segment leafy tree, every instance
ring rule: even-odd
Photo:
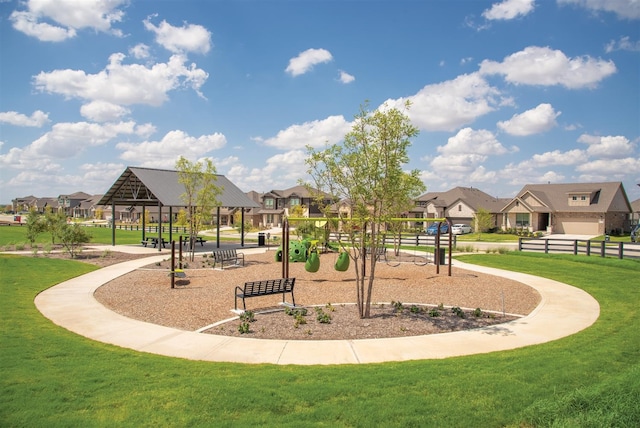
[[[42,215],[32,208],[27,215],[26,224],[27,229],[26,236],[27,239],[33,247],[38,235],[46,231],[46,224]]]
[[[215,167],[210,159],[206,159],[201,162],[192,162],[181,156],[176,163],[176,169],[178,173],[178,181],[185,186],[185,191],[181,196],[187,208],[186,211],[189,228],[189,234],[191,245],[190,258],[193,262],[195,254],[195,240],[203,225],[211,222],[213,208],[220,205],[217,198],[223,190],[215,184],[217,180]]]
[[[328,193],[337,201],[343,201],[350,209],[339,213],[342,227],[349,235],[348,241],[349,251],[344,243],[339,243],[350,255],[355,270],[358,312],[361,318],[369,318],[375,275],[377,250],[382,246],[382,232],[390,219],[406,209],[425,188],[416,169],[406,173],[402,166],[409,162],[408,151],[411,138],[417,136],[419,132],[402,110],[386,106],[373,112],[368,110],[368,104],[364,104],[355,118],[351,131],[346,134],[342,144],[335,144],[318,151],[308,146],[308,157],[306,161],[313,184],[305,184],[318,204],[328,217],[330,206],[326,205],[324,192]],[[409,109],[410,103],[405,103],[405,109]]]
[[[68,224],[65,223],[59,231],[59,238],[63,247],[67,250],[71,258],[75,258],[80,252],[83,244],[89,242],[92,238],[85,228],[78,223]]]
[[[241,234],[244,233],[244,237],[245,236],[254,229],[253,224],[249,221],[245,219],[244,224],[242,222],[242,212],[238,209],[234,214],[233,225],[237,232]]]
[[[104,214],[104,210],[101,208],[97,208],[94,213],[94,218],[97,219],[101,220],[102,219]]]
[[[483,208],[479,208],[473,216],[474,226],[475,229],[478,234],[478,238],[480,241],[482,232],[489,230],[493,225],[493,217],[491,213],[487,210]]]
[[[56,243],[56,239],[60,237],[61,232],[64,226],[66,226],[66,217],[63,212],[54,211],[50,209],[46,209],[44,215],[45,230],[51,234],[51,243],[54,244]]]
[[[188,223],[187,214],[185,210],[184,209],[180,209],[177,216],[176,223],[179,226],[186,226]]]

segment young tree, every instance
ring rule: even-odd
[[[27,240],[31,243],[32,247],[39,234],[46,231],[46,224],[42,215],[32,208],[27,215],[26,224],[27,230],[26,234]]]
[[[59,238],[62,230],[66,223],[66,217],[63,212],[55,212],[50,209],[46,209],[44,216],[45,230],[51,234],[51,243],[55,244],[57,238]]]
[[[418,130],[404,113],[396,108],[384,108],[371,112],[366,103],[355,117],[351,131],[346,134],[342,144],[335,144],[319,151],[307,146],[309,156],[306,161],[314,185],[306,184],[327,217],[330,206],[324,204],[325,196],[322,191],[332,195],[335,201],[345,201],[349,206],[348,214],[340,213],[340,219],[344,230],[349,232],[349,252],[355,271],[356,281],[357,307],[361,318],[369,318],[378,250],[382,245],[382,232],[386,223],[409,205],[425,188],[416,169],[406,173],[402,167],[409,161],[408,154],[410,139],[418,135]],[[411,104],[405,103],[406,110]],[[346,251],[347,245],[341,244]]]
[[[195,254],[195,240],[203,225],[210,221],[212,216],[212,210],[220,204],[217,198],[223,190],[215,184],[217,180],[215,167],[210,159],[206,159],[201,162],[192,162],[181,156],[176,163],[176,168],[179,182],[184,185],[185,191],[181,196],[187,208],[187,218],[189,226],[190,248],[190,260],[193,261]]]
[[[491,213],[487,210],[483,208],[479,208],[476,212],[473,217],[475,230],[478,234],[478,239],[481,240],[481,233],[490,229],[493,225],[493,217]]]
[[[84,243],[90,242],[92,236],[87,232],[86,228],[77,223],[69,224],[65,223],[59,231],[59,238],[63,247],[67,250],[71,258],[75,258],[79,253]]]

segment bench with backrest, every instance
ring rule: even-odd
[[[295,306],[294,290],[295,278],[282,278],[280,279],[276,279],[246,282],[245,282],[243,287],[237,286],[235,289],[235,308],[237,311],[237,302],[238,298],[242,298],[243,310],[246,310],[245,300],[246,298],[271,295],[279,294],[283,294],[283,303],[286,303],[285,298],[286,293],[290,293],[292,298],[292,304]]]
[[[214,269],[219,262],[221,269],[224,269],[224,262],[234,262],[235,265],[237,265],[241,262],[244,267],[244,253],[239,253],[234,249],[227,249],[223,250],[215,250],[211,253],[214,260]]]

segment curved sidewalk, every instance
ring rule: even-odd
[[[473,330],[422,336],[380,339],[302,341],[298,340],[267,340],[221,336],[180,330],[131,319],[118,314],[104,307],[93,296],[95,290],[103,284],[137,268],[166,258],[166,254],[122,263],[97,270],[47,289],[36,297],[35,304],[42,314],[60,326],[91,339],[143,352],[188,359],[221,362],[256,363],[311,365],[316,364],[354,364],[442,358],[507,350],[547,342],[571,335],[592,325],[598,319],[600,307],[597,301],[584,291],[566,284],[530,275],[454,262],[455,267],[509,278],[531,286],[539,292],[542,298],[538,307],[528,316],[506,323]]]

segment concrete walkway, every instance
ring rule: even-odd
[[[507,350],[552,341],[578,332],[592,325],[599,317],[599,306],[596,300],[584,291],[562,283],[529,275],[455,262],[456,267],[498,276],[504,276],[535,288],[542,296],[541,304],[529,315],[511,322],[469,331],[399,338],[324,341],[272,340],[227,337],[180,330],[131,319],[108,310],[93,298],[94,291],[103,284],[137,268],[167,258],[167,252],[163,254],[110,266],[70,280],[42,292],[35,298],[35,304],[42,314],[60,326],[91,339],[143,352],[194,360],[225,362],[310,365],[378,363],[383,362],[443,358]],[[130,252],[142,252],[139,246],[131,246]],[[263,249],[243,249],[244,253]],[[118,251],[125,249],[119,246]]]

